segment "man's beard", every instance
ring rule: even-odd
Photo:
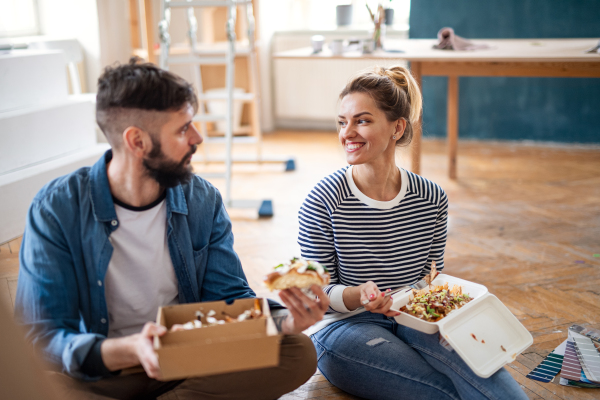
[[[158,183],[161,187],[168,188],[174,187],[180,184],[184,184],[189,182],[193,175],[193,170],[191,163],[186,165],[187,161],[196,151],[198,145],[193,145],[190,150],[180,162],[173,161],[168,159],[161,149],[160,142],[156,141],[152,137],[153,149],[143,161],[144,166],[148,175]]]

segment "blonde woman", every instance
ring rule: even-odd
[[[393,299],[384,295],[387,290],[413,284],[429,273],[432,262],[436,262],[438,270],[443,270],[447,227],[448,201],[445,193],[437,184],[396,166],[395,147],[409,144],[422,109],[421,93],[409,70],[399,65],[389,68],[379,67],[359,74],[349,82],[341,93],[338,120],[340,141],[350,165],[335,172],[318,183],[305,200],[299,212],[300,231],[298,239],[303,257],[316,260],[327,266],[332,276],[331,284],[324,289],[331,301],[328,315],[309,332],[317,350],[319,368],[329,381],[347,392],[369,399],[413,398],[418,399],[526,399],[525,394],[506,370],[502,369],[488,379],[477,377],[454,351],[440,345],[438,334],[428,335],[397,324],[393,318],[397,313],[390,310]]]

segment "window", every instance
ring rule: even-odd
[[[35,35],[39,34],[39,26],[37,10],[37,0],[0,0],[0,37],[7,37],[20,36]]]

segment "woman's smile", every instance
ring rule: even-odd
[[[366,143],[362,142],[346,142],[345,149],[346,147],[346,152],[350,153],[358,150],[363,147]]]

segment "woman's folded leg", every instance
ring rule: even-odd
[[[458,394],[449,378],[435,369],[416,351],[401,341],[393,332],[393,323],[385,317],[378,314],[365,313],[331,324],[311,337],[317,350],[318,366],[325,377],[334,385],[349,393],[368,399],[390,399],[407,398],[430,399],[459,399]]]

